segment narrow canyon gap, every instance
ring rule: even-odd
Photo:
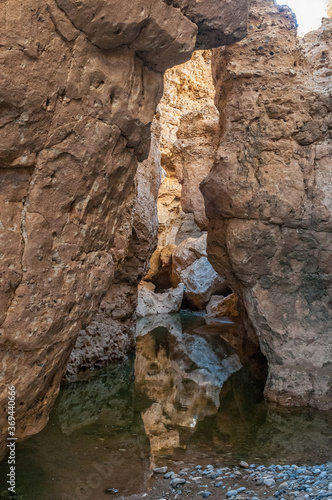
[[[0,93],[0,175],[1,185],[0,248],[1,262],[0,343],[1,362],[0,391],[1,409],[0,426],[1,456],[5,454],[7,385],[15,385],[17,392],[17,436],[19,440],[37,432],[45,426],[70,354],[79,332],[91,322],[114,279],[120,273],[132,237],[131,216],[136,190],[134,180],[138,163],[148,156],[150,145],[150,125],[162,93],[163,73],[167,68],[188,60],[194,49],[206,49],[238,41],[246,35],[248,7],[247,0],[239,0],[235,8],[226,1],[211,0],[197,4],[193,1],[159,1],[140,0],[119,6],[115,1],[31,0],[21,3],[16,0],[4,0],[0,7],[0,54],[2,67]]]

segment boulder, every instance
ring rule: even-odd
[[[206,308],[209,317],[239,317],[240,313],[239,308],[239,304],[237,296],[234,293],[226,297],[216,295],[212,296]]]
[[[173,286],[177,286],[180,282],[185,285],[185,297],[190,307],[195,309],[203,310],[214,293],[218,292],[222,293],[227,291],[228,287],[224,279],[218,275],[209,262],[207,258],[206,249],[206,240],[207,236],[204,232],[200,238],[188,238],[175,248],[172,259],[172,270],[171,281]]]
[[[191,308],[202,310],[206,307],[212,295],[218,291],[221,292],[225,292],[228,288],[226,281],[217,274],[206,257],[201,257],[181,272],[181,280],[185,286],[185,296]]]
[[[181,282],[175,289],[170,289],[160,293],[155,292],[155,286],[151,283],[145,282],[141,282],[138,288],[138,303],[136,312],[138,317],[144,317],[157,314],[164,314],[178,312],[181,308],[184,290],[184,286]]]
[[[185,240],[174,249],[172,259],[172,274],[171,278],[173,286],[175,286],[182,281],[181,277],[181,273],[189,266],[202,257],[207,257],[206,249],[207,243],[207,233],[203,233],[203,235],[199,238],[189,238]]]

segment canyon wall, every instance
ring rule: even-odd
[[[157,201],[161,178],[161,169],[159,143],[160,137],[160,126],[156,117],[151,129],[152,134],[150,151],[148,159],[138,164],[132,194],[127,201],[127,206],[124,212],[116,240],[117,256],[121,251],[122,258],[118,262],[113,282],[102,302],[98,311],[90,324],[80,332],[67,364],[66,375],[67,380],[75,380],[80,371],[102,366],[111,361],[124,359],[127,353],[135,347],[135,315],[137,304],[137,286],[146,273],[151,256],[157,244],[158,238],[158,224]]]
[[[5,453],[7,386],[15,385],[17,393],[16,408],[17,438],[21,439],[37,432],[45,425],[59,388],[59,384],[79,332],[90,324],[115,276],[119,275],[132,235],[130,205],[134,197],[137,162],[147,158],[150,146],[150,125],[162,93],[164,70],[189,59],[195,48],[208,49],[222,43],[231,43],[245,37],[247,22],[247,0],[241,0],[235,10],[227,1],[210,0],[200,4],[190,0],[168,2],[143,0],[120,5],[112,0],[48,0],[44,3],[40,0],[4,0],[0,6],[0,57],[2,66],[0,92],[0,169],[1,188],[0,243],[1,267],[0,348],[1,356],[0,397],[2,412],[0,424],[0,456]]]
[[[254,328],[259,337],[261,348],[269,363],[269,374],[265,391],[267,399],[286,405],[310,405],[324,410],[332,407],[332,208],[331,144],[332,110],[331,96],[332,54],[332,20],[325,19],[321,28],[305,37],[303,41],[297,38],[295,17],[288,7],[277,6],[273,1],[251,0],[247,38],[233,46],[214,50],[213,66],[216,89],[216,103],[221,115],[221,133],[220,144],[213,168],[201,187],[209,220],[208,251],[209,258],[216,270],[223,275],[240,298],[247,312],[247,325]]]

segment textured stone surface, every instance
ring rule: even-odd
[[[185,298],[189,306],[193,309],[203,310],[206,306],[213,294],[217,292],[223,293],[228,290],[228,286],[224,279],[214,270],[207,258],[206,249],[206,234],[203,234],[199,239],[189,238],[185,240],[177,247],[174,250],[172,258],[172,271],[171,278],[173,286],[177,286],[179,282],[185,285]]]
[[[215,89],[213,83],[211,65],[211,51],[194,52],[190,61],[166,72],[163,98],[158,108],[160,113],[161,133],[160,147],[162,164],[166,176],[162,185],[159,200],[159,219],[162,223],[164,219],[170,225],[175,226],[174,217],[166,205],[167,197],[174,193],[173,205],[181,203],[181,210],[176,214],[180,221],[184,214],[193,214],[195,221],[202,230],[206,228],[207,222],[203,197],[199,189],[199,184],[207,175],[212,167],[214,161],[219,139],[219,114],[214,104]],[[164,228],[161,224],[160,231]]]
[[[64,0],[54,1],[29,0],[19,3],[14,0],[5,0],[0,4],[1,114],[0,142],[1,180],[1,310],[0,314],[1,352],[1,407],[5,407],[7,396],[6,386],[13,383],[17,388],[17,439],[39,431],[45,424],[57,393],[60,380],[79,331],[90,323],[103,297],[109,288],[120,261],[125,258],[132,230],[126,222],[130,198],[134,198],[134,181],[137,163],[147,157],[150,145],[150,124],[162,92],[163,74],[157,71],[189,59],[196,42],[197,26],[177,9],[162,2],[136,2],[127,9],[122,4],[110,12],[113,2]],[[206,9],[204,16],[207,28],[215,13]],[[1,444],[5,436],[5,423],[1,417]],[[144,25],[135,38],[139,15]],[[216,0],[210,7],[222,6]]]
[[[133,199],[129,198],[127,209],[119,232],[122,236],[118,238],[117,249],[126,252],[126,256],[120,260],[113,283],[93,320],[86,329],[81,331],[74,348],[71,353],[67,367],[66,378],[71,381],[79,371],[106,364],[110,361],[122,359],[134,347],[135,315],[137,304],[137,285],[146,272],[149,260],[157,243],[158,227],[157,200],[161,177],[160,153],[159,148],[159,126],[157,120],[153,125],[151,147],[148,159],[138,165],[135,180],[135,193]],[[128,238],[128,230],[132,232]]]
[[[269,363],[269,374],[266,390],[266,398],[287,405],[310,405],[321,408],[332,408],[332,325],[331,230],[332,226],[331,181],[331,102],[330,89],[332,69],[331,64],[332,20],[325,20],[321,29],[308,35],[302,42],[296,37],[295,19],[288,7],[278,7],[274,2],[252,0],[248,37],[236,46],[215,50],[213,66],[217,92],[216,103],[221,115],[222,132],[220,145],[214,167],[202,186],[209,220],[208,255],[216,270],[225,276],[234,291],[238,294],[259,337],[261,348]]]
[[[158,246],[151,259],[149,271],[145,279],[152,282],[159,288],[167,288],[178,285],[183,280],[188,289],[187,300],[191,294],[188,304],[194,308],[203,308],[214,291],[218,280],[215,272],[206,260],[206,234],[200,231],[207,227],[203,197],[199,189],[199,185],[209,172],[212,167],[216,152],[219,138],[219,115],[213,101],[215,90],[213,85],[211,69],[211,51],[194,52],[190,61],[166,72],[163,99],[158,107],[161,130],[160,140],[161,162],[164,174],[158,198],[158,211],[159,225]],[[200,263],[202,268],[198,269],[196,263],[193,269],[189,271],[189,266],[201,257],[205,257]],[[205,285],[201,287],[193,274],[197,270],[200,282],[204,274]],[[186,277],[182,280],[181,273],[188,268]]]
[[[147,316],[161,314],[176,313],[180,311],[181,305],[183,300],[184,286],[181,282],[176,288],[166,290],[161,293],[155,292],[155,286],[151,283],[142,281],[139,285],[138,290],[138,297],[136,313],[139,318],[143,318]]]
[[[240,315],[238,300],[237,296],[234,293],[226,297],[214,295],[211,298],[206,308],[208,316],[213,317],[239,317]]]
[[[196,44],[196,48],[209,48],[232,44],[243,38],[247,28],[248,4],[247,0],[238,0],[234,2],[227,1],[218,3],[213,0],[205,0],[204,2],[196,1],[192,2],[189,0],[164,0],[165,2],[181,9],[189,19],[198,25],[198,32]],[[209,20],[206,20],[206,12],[211,12],[212,14]]]

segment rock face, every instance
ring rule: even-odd
[[[1,407],[6,408],[7,385],[15,385],[17,392],[17,439],[39,432],[45,424],[58,391],[59,383],[79,332],[91,322],[117,271],[119,262],[125,258],[132,232],[128,210],[130,198],[134,199],[134,180],[138,161],[146,160],[150,145],[150,124],[162,92],[164,69],[189,59],[196,44],[197,33],[206,38],[228,2],[214,0],[202,7],[204,20],[195,10],[188,18],[185,13],[191,1],[181,10],[161,1],[138,0],[121,6],[112,1],[30,0],[20,3],[13,0],[4,0],[0,7],[1,106],[0,123],[1,225],[1,308],[0,312],[1,356]],[[230,26],[236,39],[244,36],[246,8],[241,12],[234,11],[217,26],[222,38]],[[6,424],[4,414],[1,418],[1,454],[5,451]],[[204,49],[204,41],[197,44]]]
[[[269,362],[269,375],[265,391],[268,399],[286,405],[309,405],[325,409],[332,407],[332,319],[332,231],[331,125],[332,121],[330,88],[332,69],[332,20],[324,20],[322,28],[306,36],[302,43],[296,36],[295,18],[287,6],[279,7],[274,2],[253,0],[251,6],[248,37],[231,48],[215,49],[213,63],[216,88],[216,104],[221,114],[222,135],[217,157],[211,172],[202,185],[209,220],[208,255],[216,270],[225,277],[240,298],[259,337],[261,348]]]
[[[159,314],[165,314],[179,312],[182,304],[184,288],[184,286],[181,282],[176,288],[167,290],[162,293],[157,293],[155,290],[155,286],[151,283],[143,282],[140,283],[138,290],[138,299],[136,313],[139,318],[143,318],[147,316]]]
[[[217,318],[222,317],[239,317],[240,315],[238,300],[237,296],[233,293],[226,297],[221,296],[213,295],[206,308],[208,316]]]
[[[137,303],[137,285],[146,273],[149,260],[157,244],[158,234],[157,200],[161,177],[160,153],[159,148],[159,128],[157,120],[152,127],[152,137],[150,153],[148,159],[138,165],[135,180],[135,193],[133,198],[129,198],[125,219],[126,225],[121,227],[118,245],[118,251],[126,252],[126,256],[119,261],[114,280],[93,320],[86,329],[81,331],[67,364],[66,379],[73,380],[79,371],[103,365],[110,361],[123,359],[128,351],[134,348],[135,314]],[[128,230],[131,230],[131,235],[128,239]]]
[[[181,234],[175,233],[175,226],[181,224],[181,219],[188,220],[189,214],[193,214],[195,221],[201,230],[206,229],[207,223],[203,197],[199,189],[199,184],[207,175],[212,167],[219,141],[219,113],[214,104],[215,89],[213,85],[211,63],[211,51],[194,52],[191,60],[184,64],[168,70],[165,75],[164,95],[159,106],[161,130],[160,146],[162,167],[165,171],[165,178],[162,184],[158,202],[160,227],[160,244],[164,246],[169,243],[181,243]],[[172,242],[161,234],[166,232],[168,225],[173,229],[169,232],[173,238]],[[174,208],[175,202],[181,209],[176,212]],[[172,206],[169,198],[173,195]],[[175,213],[179,222],[175,223]]]

